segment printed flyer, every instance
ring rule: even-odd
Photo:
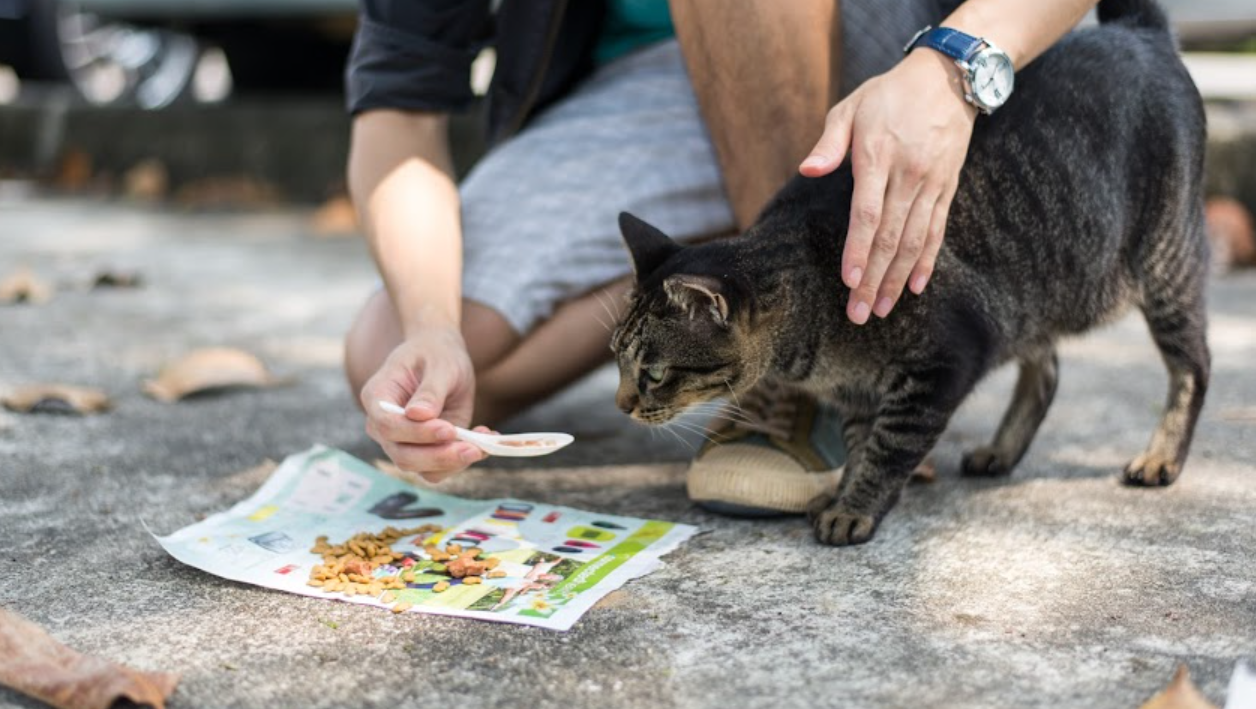
[[[417,488],[343,452],[320,446],[286,459],[254,495],[224,512],[156,540],[177,560],[220,577],[292,593],[412,612],[441,614],[567,630],[598,600],[628,581],[661,568],[661,558],[698,531],[692,526],[590,512],[512,499],[469,500]],[[364,532],[396,541],[372,552],[375,563],[358,569],[350,583],[325,571],[336,559],[327,549]],[[450,578],[448,550],[469,549],[479,568],[493,568],[479,577]],[[348,593],[326,591],[315,578],[329,578],[328,586],[352,586]]]

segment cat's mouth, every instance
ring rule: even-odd
[[[662,425],[672,420],[677,415],[677,411],[672,407],[658,407],[649,409],[638,409],[629,414],[632,418],[648,425]]]

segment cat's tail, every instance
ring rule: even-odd
[[[1098,17],[1101,23],[1121,23],[1135,27],[1159,30],[1166,32],[1170,32],[1170,24],[1168,18],[1155,0],[1101,0],[1098,5],[1097,10]]]

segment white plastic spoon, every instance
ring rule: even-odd
[[[564,433],[531,433],[504,435],[486,434],[454,426],[457,439],[474,445],[490,455],[509,457],[530,457],[547,455],[567,446],[575,440],[572,435]],[[404,415],[406,409],[391,402],[380,400],[378,404],[381,409],[390,413]]]

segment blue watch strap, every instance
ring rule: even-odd
[[[944,27],[934,28],[925,27],[913,40],[905,50],[909,51],[918,46],[928,47],[956,60],[967,62],[976,54],[984,43],[984,40],[953,29]]]

